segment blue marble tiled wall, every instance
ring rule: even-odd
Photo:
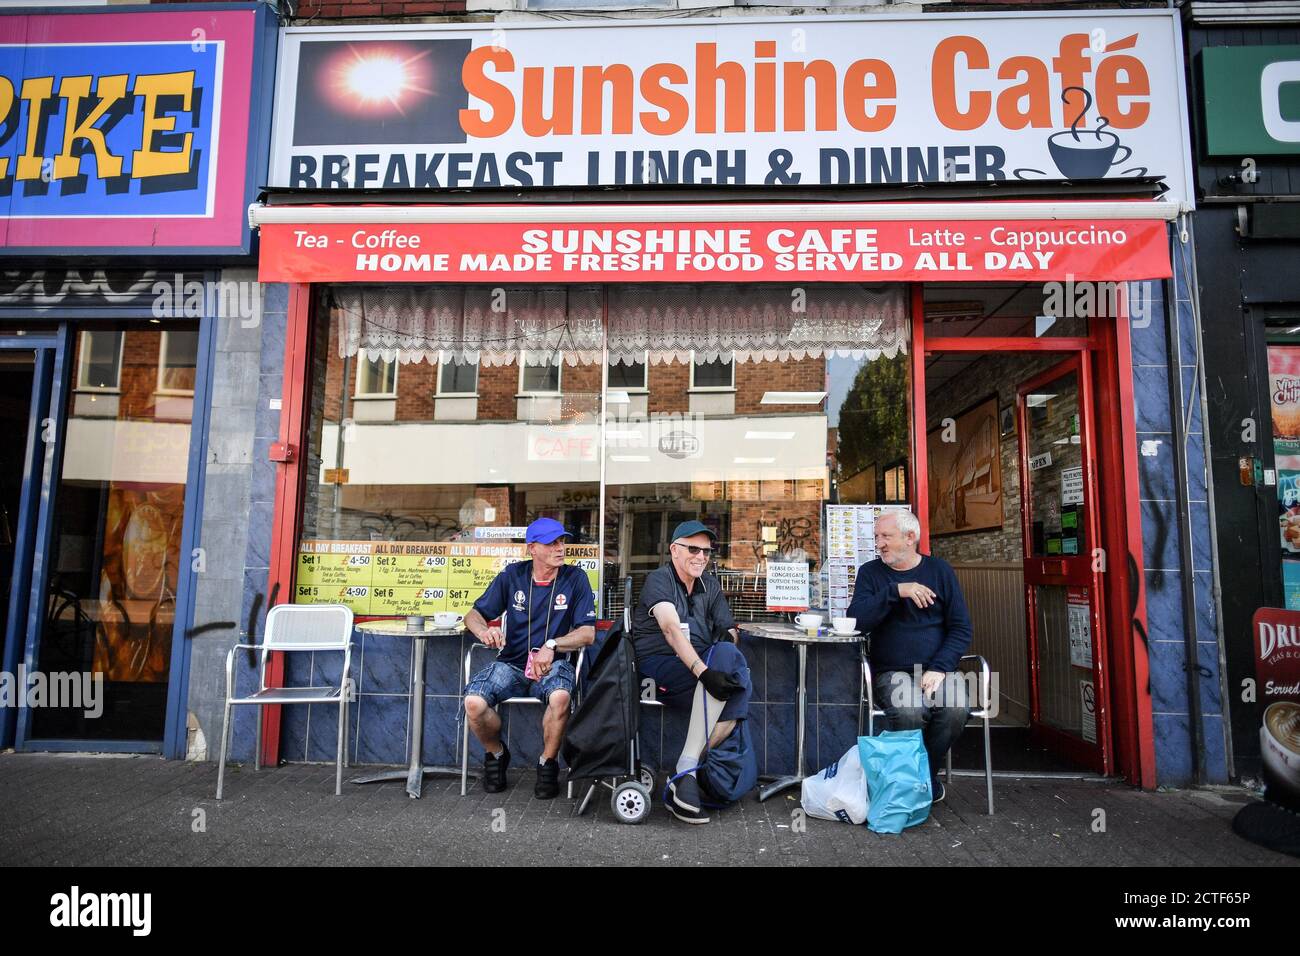
[[[288,304],[288,285],[266,284],[264,290],[258,394],[253,426],[247,526],[247,542],[243,560],[242,604],[238,621],[240,643],[248,643],[250,623],[255,630],[251,641],[260,643],[265,619],[275,493],[276,465],[269,460],[270,445],[279,440],[280,410],[271,406],[282,397],[283,371]],[[230,760],[247,761],[252,760],[255,731],[255,709],[250,707],[233,708]],[[256,671],[247,655],[239,654],[236,665],[236,694],[251,693],[256,687]],[[215,753],[221,739],[217,736],[210,744],[209,753]],[[259,612],[253,614],[255,604]]]
[[[358,633],[353,668],[359,694],[350,714],[346,738],[349,759],[359,764],[405,764],[409,729],[411,641],[400,637],[379,637]],[[856,742],[860,669],[857,646],[836,645],[808,650],[805,770],[814,771],[838,758]],[[750,665],[754,688],[749,727],[759,758],[760,774],[784,775],[795,770],[797,659],[794,647],[743,636],[741,646]],[[430,640],[425,669],[424,759],[427,764],[456,765],[459,759],[460,696],[465,655],[473,638]],[[282,756],[287,760],[332,761],[336,751],[337,707],[306,705],[286,708],[282,728]],[[643,762],[662,771],[674,764],[686,731],[687,712],[642,707],[641,741]],[[516,769],[536,763],[541,748],[540,707],[503,708],[506,737]],[[287,683],[338,678],[341,655],[292,655]],[[471,734],[470,757],[472,766],[481,762],[483,752]],[[477,652],[474,659],[475,670],[491,660],[490,652]]]
[[[1192,777],[1184,633],[1188,627],[1195,628],[1207,782],[1226,782],[1228,774],[1212,565],[1213,547],[1206,477],[1206,447],[1202,424],[1196,337],[1184,261],[1175,261],[1176,277],[1168,283],[1148,283],[1155,293],[1146,319],[1132,321],[1132,353],[1145,575],[1149,659],[1157,781],[1161,785],[1186,785]],[[1175,488],[1183,479],[1177,474],[1169,381],[1171,362],[1182,364],[1183,398],[1181,411],[1186,425],[1187,484],[1191,516],[1192,581],[1187,581],[1179,566],[1181,541]],[[1167,302],[1176,310],[1177,348],[1172,354],[1166,328]],[[1195,621],[1185,621],[1183,598],[1186,587],[1194,590]]]

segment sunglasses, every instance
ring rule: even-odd
[[[702,553],[707,556],[713,554],[713,549],[709,547],[696,546],[692,545],[688,545],[678,542],[672,542],[676,545],[685,548],[691,556],[696,556]]]

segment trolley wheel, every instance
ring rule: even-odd
[[[625,824],[638,824],[648,815],[651,806],[650,791],[638,781],[629,781],[617,786],[611,798],[611,806],[618,821]]]
[[[639,781],[648,793],[653,793],[655,789],[656,778],[654,770],[648,767],[641,767],[639,771]]]

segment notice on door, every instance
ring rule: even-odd
[[[1062,469],[1061,476],[1061,503],[1066,506],[1084,503],[1082,467]]]
[[[1093,666],[1091,630],[1091,607],[1087,588],[1067,588],[1067,609],[1071,666],[1092,670]]]
[[[1096,720],[1096,705],[1094,684],[1090,681],[1080,681],[1081,705],[1081,735],[1086,742],[1097,743]]]

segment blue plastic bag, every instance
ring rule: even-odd
[[[932,800],[928,760],[920,730],[886,731],[874,737],[858,737],[860,760],[866,777],[869,800],[867,824],[871,831],[883,833],[899,833],[904,829],[924,822],[929,814]]]

